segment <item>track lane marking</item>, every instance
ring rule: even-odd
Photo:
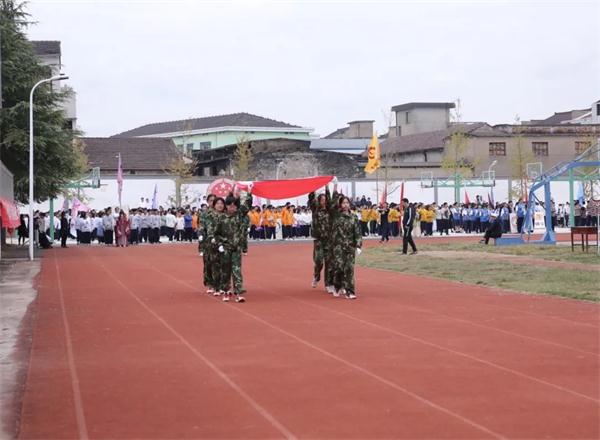
[[[96,257],[90,257],[97,260],[100,267],[114,280],[141,306],[156,319],[167,329],[185,346],[198,358],[203,362],[216,374],[245,400],[254,409],[287,439],[296,439],[297,437],[267,410],[257,402],[218,367],[198,350],[193,345],[171,326],[157,313],[142,300],[126,285]]]
[[[65,307],[64,297],[58,260],[56,256],[56,250],[52,250],[57,276],[57,281],[62,318],[65,331],[68,364],[70,373],[76,419],[79,437],[81,439],[87,440],[89,437],[86,422],[78,375],[73,351],[71,334]]]

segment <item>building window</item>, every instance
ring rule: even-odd
[[[408,110],[405,114],[405,123],[408,124],[409,124],[409,114]]]
[[[186,152],[192,151],[194,148],[194,144],[192,143],[187,143],[186,146]]]
[[[209,150],[211,147],[211,143],[210,141],[208,142],[199,142],[198,147],[199,150]]]
[[[583,153],[588,149],[591,147],[591,141],[576,141],[575,144],[575,153],[579,155]]]
[[[504,142],[490,142],[489,145],[489,156],[506,156],[506,143]]]
[[[533,142],[532,145],[532,150],[534,155],[539,157],[540,156],[548,156],[548,142]]]

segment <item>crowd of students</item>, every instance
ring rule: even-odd
[[[54,223],[54,239],[60,240],[64,248],[69,237],[76,239],[81,245],[96,242],[108,245],[116,244],[123,246],[144,243],[156,244],[165,241],[197,241],[201,215],[209,208],[207,203],[203,203],[200,208],[192,207],[164,209],[134,208],[127,215],[117,207],[78,213],[76,219],[71,219],[70,211],[57,211],[53,217],[48,213],[36,212],[34,218],[35,235],[44,230],[47,236],[37,240],[41,246],[51,247],[51,240],[44,240],[50,233],[50,222]],[[412,203],[415,213],[413,221],[415,233],[421,236],[432,236],[434,231],[441,235],[454,233],[483,234],[490,226],[493,218],[499,218],[502,233],[511,232],[510,217],[515,214],[517,232],[523,232],[526,206],[523,201],[492,204],[479,201],[477,203],[461,204]],[[314,228],[311,206],[297,206],[287,203],[278,207],[268,204],[253,206],[248,214],[249,238],[253,240],[291,240],[310,237]],[[351,202],[350,210],[359,220],[360,229],[362,237],[378,237],[381,242],[387,242],[392,237],[400,237],[403,229],[401,219],[404,208],[394,203],[377,206],[363,196]],[[552,227],[569,227],[570,203],[556,205],[551,201]],[[597,217],[589,214],[586,206],[574,201],[574,226],[596,226]],[[17,230],[19,241],[24,243],[28,235],[28,215],[21,215],[21,224]],[[536,211],[543,211],[543,204],[536,204]]]

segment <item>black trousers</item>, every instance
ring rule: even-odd
[[[380,226],[380,231],[381,241],[389,241],[389,224],[387,223],[381,223]]]
[[[68,236],[68,231],[66,230],[61,230],[61,247],[66,247],[66,243]]]
[[[138,244],[139,242],[139,238],[138,229],[134,229],[132,228],[130,232],[130,236],[129,240],[131,244]]]
[[[368,222],[364,221],[361,221],[361,227],[362,235],[365,236],[369,235],[369,226]]]
[[[174,234],[174,230],[175,231],[173,227],[166,227],[166,236],[168,237],[169,241],[173,241]]]
[[[489,230],[487,230],[484,235],[485,244],[488,244],[490,238],[495,238],[493,239],[500,238],[502,234],[494,233],[493,233]]]
[[[403,228],[403,247],[402,251],[405,255],[407,252],[409,244],[414,252],[418,251],[417,250],[416,246],[412,237],[412,225]]]
[[[522,228],[523,228],[524,221],[524,217],[517,217],[517,227],[518,233],[522,233],[523,232]]]
[[[148,240],[148,228],[141,228],[140,231],[140,240],[138,241],[143,242],[141,241],[147,242]]]
[[[104,233],[104,243],[107,245],[112,245],[113,243],[113,230],[105,230]]]
[[[191,242],[192,240],[193,230],[190,226],[190,228],[185,228],[184,231],[184,239]]]

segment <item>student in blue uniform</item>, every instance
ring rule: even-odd
[[[517,229],[519,233],[523,233],[523,227],[525,216],[526,210],[526,206],[524,202],[520,199],[516,205],[515,210],[516,210],[517,220]]]

